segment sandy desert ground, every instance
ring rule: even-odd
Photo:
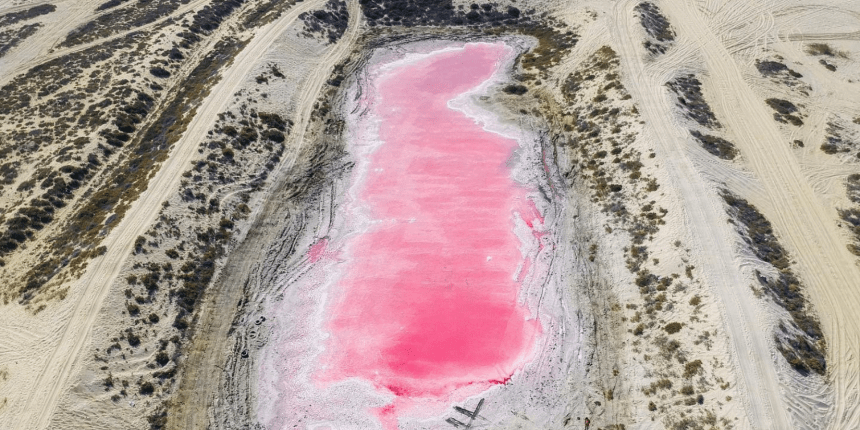
[[[657,429],[860,429],[860,160],[860,4],[854,1],[728,0],[503,1],[490,3],[420,0],[12,0],[0,4],[0,277],[0,428],[9,429],[564,429]]]

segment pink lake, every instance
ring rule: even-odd
[[[531,227],[532,219],[540,216],[528,200],[529,188],[514,181],[508,164],[518,142],[488,131],[465,114],[448,106],[449,101],[489,80],[512,51],[504,44],[477,43],[440,51],[386,68],[369,86],[373,90],[370,116],[378,121],[378,138],[382,143],[368,156],[366,174],[357,177],[353,195],[372,220],[367,229],[348,238],[341,277],[331,288],[325,330],[329,333],[320,378],[327,382],[359,377],[403,399],[441,397],[465,386],[487,387],[505,382],[525,363],[541,325],[518,302],[520,272],[529,265],[521,251],[522,243],[513,230],[518,217]],[[314,247],[311,258],[318,259],[323,251]]]

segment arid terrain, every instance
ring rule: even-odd
[[[860,172],[860,2],[845,0],[813,3],[797,0],[507,0],[489,3],[431,0],[8,0],[0,3],[0,278],[0,429],[678,429],[860,429]]]

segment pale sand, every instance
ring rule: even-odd
[[[684,256],[701,278],[702,311],[713,319],[702,323],[718,329],[711,355],[728,364],[723,370],[733,401],[724,403],[721,416],[731,417],[736,428],[854,428],[860,426],[860,357],[860,325],[855,317],[860,304],[858,261],[844,247],[851,240],[839,225],[834,206],[845,207],[843,177],[859,170],[857,162],[828,156],[818,150],[827,122],[834,114],[849,119],[859,115],[860,86],[848,80],[857,75],[859,51],[853,33],[859,11],[850,1],[834,1],[817,6],[782,0],[697,5],[666,1],[657,2],[678,33],[674,48],[655,60],[647,59],[641,46],[643,32],[632,10],[637,2],[540,3],[572,25],[579,25],[582,38],[569,58],[553,69],[545,85],[557,85],[597,48],[607,43],[620,53],[622,80],[646,121],[636,145],[644,154],[653,149],[658,157],[646,167],[661,183],[660,205],[669,209],[672,218],[648,251],[665,265],[684,265],[671,242],[679,238],[691,251]],[[306,0],[257,34],[198,111],[193,123],[144,193],[106,241],[111,253],[92,261],[83,280],[72,285],[66,298],[34,316],[13,302],[2,307],[0,323],[0,428],[49,428],[56,405],[77,380],[91,378],[77,364],[93,353],[85,347],[100,330],[92,324],[136,237],[150,225],[167,193],[172,191],[195,152],[197,141],[253,68],[255,61],[300,12],[318,7],[325,2]],[[753,269],[760,266],[739,243],[715,190],[723,184],[755,204],[770,221],[794,260],[810,301],[822,321],[828,345],[828,383],[815,376],[799,377],[775,350],[771,334],[779,311],[752,294]],[[555,409],[541,410],[521,400],[537,382],[524,370],[519,383],[488,393],[499,407],[486,409],[488,416],[502,416],[505,405],[522,404],[521,419],[499,423],[499,427],[543,428],[561,423],[565,417],[614,410],[641,428],[662,428],[660,421],[650,421],[646,398],[641,391],[653,369],[629,348],[635,338],[622,327],[617,330],[620,341],[624,400],[585,407],[583,394],[577,390],[583,368],[603,345],[585,342],[583,347],[556,351],[567,365],[551,369],[555,385],[546,391],[568,390]],[[716,162],[692,141],[663,84],[684,70],[696,71],[703,83],[705,95],[742,155],[735,164]],[[791,96],[802,102],[809,116],[802,128],[777,125],[763,100],[788,91],[767,82],[754,68],[754,59],[779,53],[814,88],[811,97]],[[559,243],[577,238],[576,228],[592,228],[610,281],[606,283],[622,304],[639,300],[620,250],[626,242],[603,232],[602,216],[571,205],[563,210],[581,215],[576,221],[559,216]],[[89,18],[93,5],[60,1],[55,17],[67,24],[47,26],[2,61],[0,81],[63,52],[48,54],[49,48],[64,38],[64,31]],[[832,59],[840,68],[835,74],[803,52],[804,40],[825,40],[850,54],[848,59]],[[564,307],[565,319],[543,323],[570,338],[552,341],[567,347],[592,336],[578,325],[577,306]],[[560,257],[570,265],[553,283],[583,283],[585,246]],[[327,73],[322,66],[300,102],[297,129],[302,131]],[[491,122],[505,111],[481,117],[488,130],[505,133],[520,129],[530,137],[542,131],[541,124]],[[386,402],[357,383],[356,390],[367,396],[351,398],[349,392],[330,400],[348,410],[353,403]],[[681,303],[670,314],[673,320],[688,320],[693,312]],[[204,427],[207,411],[197,409],[188,427]],[[349,41],[323,62],[330,67],[351,47]],[[565,299],[558,289],[544,288],[543,292],[583,305],[583,295]],[[114,406],[93,399],[92,411],[108,414]],[[438,426],[443,413],[414,428]],[[804,139],[806,148],[792,150],[788,141]],[[359,427],[376,425],[367,417],[357,417]],[[696,340],[692,333],[680,332],[683,343]],[[535,289],[522,298],[533,307]],[[588,325],[602,316],[588,315]],[[205,3],[192,2],[183,11]],[[593,19],[585,9],[596,11]]]

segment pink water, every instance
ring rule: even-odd
[[[357,187],[358,204],[367,208],[374,222],[368,230],[350,239],[343,276],[334,288],[327,327],[331,335],[327,347],[325,380],[334,381],[358,376],[405,399],[443,396],[461,386],[503,383],[522,365],[540,325],[516,302],[520,286],[516,268],[525,264],[514,228],[515,217],[522,216],[531,228],[531,219],[539,215],[527,199],[527,189],[513,181],[507,163],[517,145],[515,141],[486,131],[471,118],[447,106],[448,101],[488,80],[511,49],[502,44],[467,44],[463,49],[439,52],[412,63],[390,69],[375,81],[376,97],[371,114],[379,119],[379,137],[384,143],[370,155],[367,172]],[[322,249],[313,249],[311,258],[318,259]]]

